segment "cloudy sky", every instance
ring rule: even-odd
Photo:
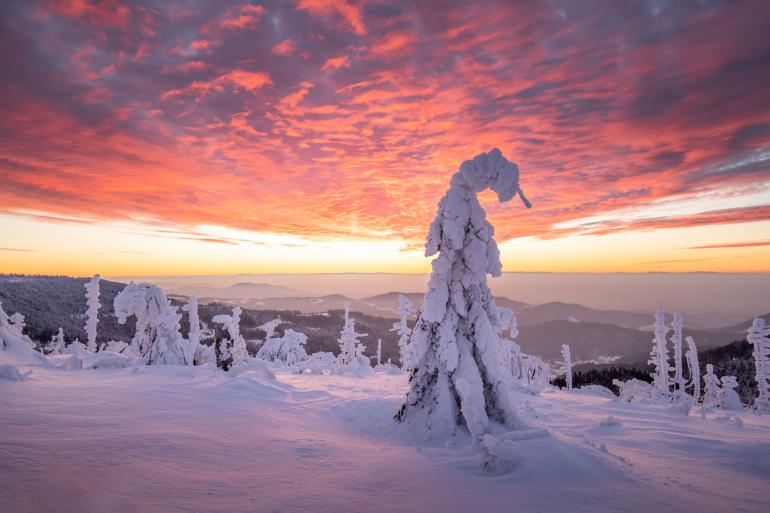
[[[521,167],[521,184],[535,207],[525,211],[517,201],[499,205],[491,195],[481,197],[501,245],[505,271],[770,271],[770,4],[765,1],[663,1],[566,0],[502,2],[311,0],[269,2],[25,0],[0,3],[0,270],[7,272],[150,274],[341,271],[425,271],[429,265],[420,253],[427,228],[452,173],[463,160],[496,146]]]

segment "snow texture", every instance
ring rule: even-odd
[[[24,375],[32,369],[32,376],[19,382],[0,381],[0,511],[14,512],[99,513],[103,512],[202,513],[261,512],[475,513],[480,512],[544,512],[643,513],[674,510],[678,513],[767,513],[770,451],[770,417],[741,411],[684,417],[668,413],[668,406],[653,402],[628,404],[598,395],[550,390],[537,397],[509,389],[517,404],[530,403],[517,413],[536,430],[486,433],[476,449],[468,447],[469,435],[459,430],[454,444],[427,444],[408,429],[392,422],[392,411],[398,407],[408,386],[406,374],[379,374],[367,380],[340,375],[305,375],[280,372],[270,380],[267,367],[241,366],[235,374],[212,367],[145,366],[69,372],[57,367],[6,361]],[[488,462],[487,473],[479,469],[480,459]]]
[[[475,444],[490,428],[490,424],[499,424],[511,429],[522,428],[523,424],[516,413],[507,386],[507,376],[500,354],[500,320],[498,311],[487,284],[487,274],[501,276],[501,264],[492,226],[487,220],[476,195],[488,188],[496,192],[501,202],[507,202],[518,194],[526,206],[530,206],[519,187],[519,170],[516,164],[509,162],[497,148],[464,162],[451,178],[450,187],[438,205],[438,211],[427,236],[425,256],[434,256],[428,288],[410,342],[413,358],[409,393],[396,418],[412,425],[427,438],[444,439],[452,435],[460,425],[467,428]]]

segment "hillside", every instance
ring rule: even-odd
[[[644,314],[614,310],[597,310],[574,304],[557,302],[540,305],[532,305],[497,296],[497,305],[517,311],[519,330],[517,341],[525,352],[551,360],[559,360],[562,343],[570,344],[574,362],[604,362],[629,363],[646,362],[652,336],[650,332],[615,323],[638,325],[651,322],[651,317]],[[227,312],[236,304],[243,307],[241,330],[247,340],[262,340],[265,334],[256,327],[279,315],[286,322],[278,328],[279,333],[288,326],[308,335],[307,351],[338,351],[337,340],[343,322],[342,309],[349,302],[360,332],[369,334],[361,340],[367,348],[366,355],[373,356],[376,352],[377,338],[382,339],[383,360],[398,363],[397,335],[389,331],[397,315],[398,293],[393,292],[356,300],[338,294],[309,298],[285,297],[201,302],[200,313],[202,321],[208,324],[214,315]],[[27,317],[26,333],[39,342],[47,342],[60,326],[64,329],[66,340],[85,339],[84,325],[86,305],[82,278],[2,275],[0,279],[0,298],[7,312],[20,312]],[[98,342],[130,339],[134,330],[131,319],[126,326],[117,324],[112,305],[113,299],[124,287],[123,283],[101,280],[101,288]],[[703,330],[685,326],[684,335],[694,337],[700,350],[726,345],[739,337],[734,326],[717,330]],[[407,296],[418,307],[424,295],[412,293]],[[179,296],[170,296],[174,304],[181,305],[187,298]],[[184,315],[181,322],[183,334],[187,332],[187,321]]]

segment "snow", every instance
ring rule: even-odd
[[[337,375],[278,374],[275,380],[255,367],[241,366],[235,376],[212,367],[163,365],[67,371],[49,364],[15,363],[21,375],[33,371],[20,382],[0,381],[0,510],[19,512],[205,512],[268,511],[449,513],[513,511],[641,512],[668,511],[674,504],[677,512],[767,511],[770,505],[766,491],[770,472],[770,418],[745,411],[683,416],[668,411],[669,405],[619,402],[598,393],[550,391],[535,397],[510,390],[521,417],[531,429],[486,434],[475,449],[469,443],[469,435],[461,431],[447,444],[427,444],[392,418],[408,387],[406,374],[380,374],[366,379]],[[49,358],[54,365],[64,356]]]

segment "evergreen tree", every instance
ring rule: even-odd
[[[508,390],[506,376],[500,355],[499,314],[487,284],[487,273],[497,277],[502,273],[498,247],[493,237],[494,231],[478,201],[477,194],[489,188],[496,192],[501,202],[509,201],[518,193],[526,205],[530,206],[519,187],[519,171],[517,166],[506,159],[499,150],[495,149],[462,163],[458,172],[452,176],[449,189],[439,203],[437,215],[429,228],[425,256],[439,255],[432,261],[432,271],[426,295],[411,337],[412,355],[410,385],[406,400],[396,415],[396,420],[412,422],[430,438],[443,438],[451,435],[459,425],[465,425],[476,442],[486,433],[491,421],[513,429],[523,426],[515,412]]]
[[[654,369],[652,376],[653,380],[653,386],[658,399],[670,399],[670,368],[667,344],[667,335],[668,329],[665,322],[665,314],[660,307],[655,314],[654,336],[653,345],[648,363],[652,365]]]
[[[411,301],[403,294],[399,294],[399,306],[398,310],[399,320],[394,324],[390,331],[398,333],[399,337],[398,345],[399,349],[399,355],[402,369],[406,370],[410,369],[409,360],[409,354],[408,341],[412,330],[408,326],[407,317],[415,314]]]
[[[573,387],[573,382],[572,367],[570,349],[569,345],[563,343],[562,348],[562,353],[564,360],[564,367],[566,386],[567,390],[571,391]]]
[[[718,376],[714,375],[714,368],[712,364],[706,364],[706,373],[703,377],[704,383],[704,389],[703,406],[718,406],[721,402],[721,382]]]
[[[87,336],[87,350],[92,353],[97,351],[96,341],[98,318],[98,311],[101,305],[99,300],[100,292],[100,275],[96,274],[92,279],[85,284],[87,303],[87,318],[85,328]]]
[[[755,369],[755,380],[757,384],[758,393],[753,406],[756,411],[766,413],[770,413],[770,338],[770,329],[765,326],[764,319],[756,317],[748,331],[747,341],[753,345],[753,353]]]

